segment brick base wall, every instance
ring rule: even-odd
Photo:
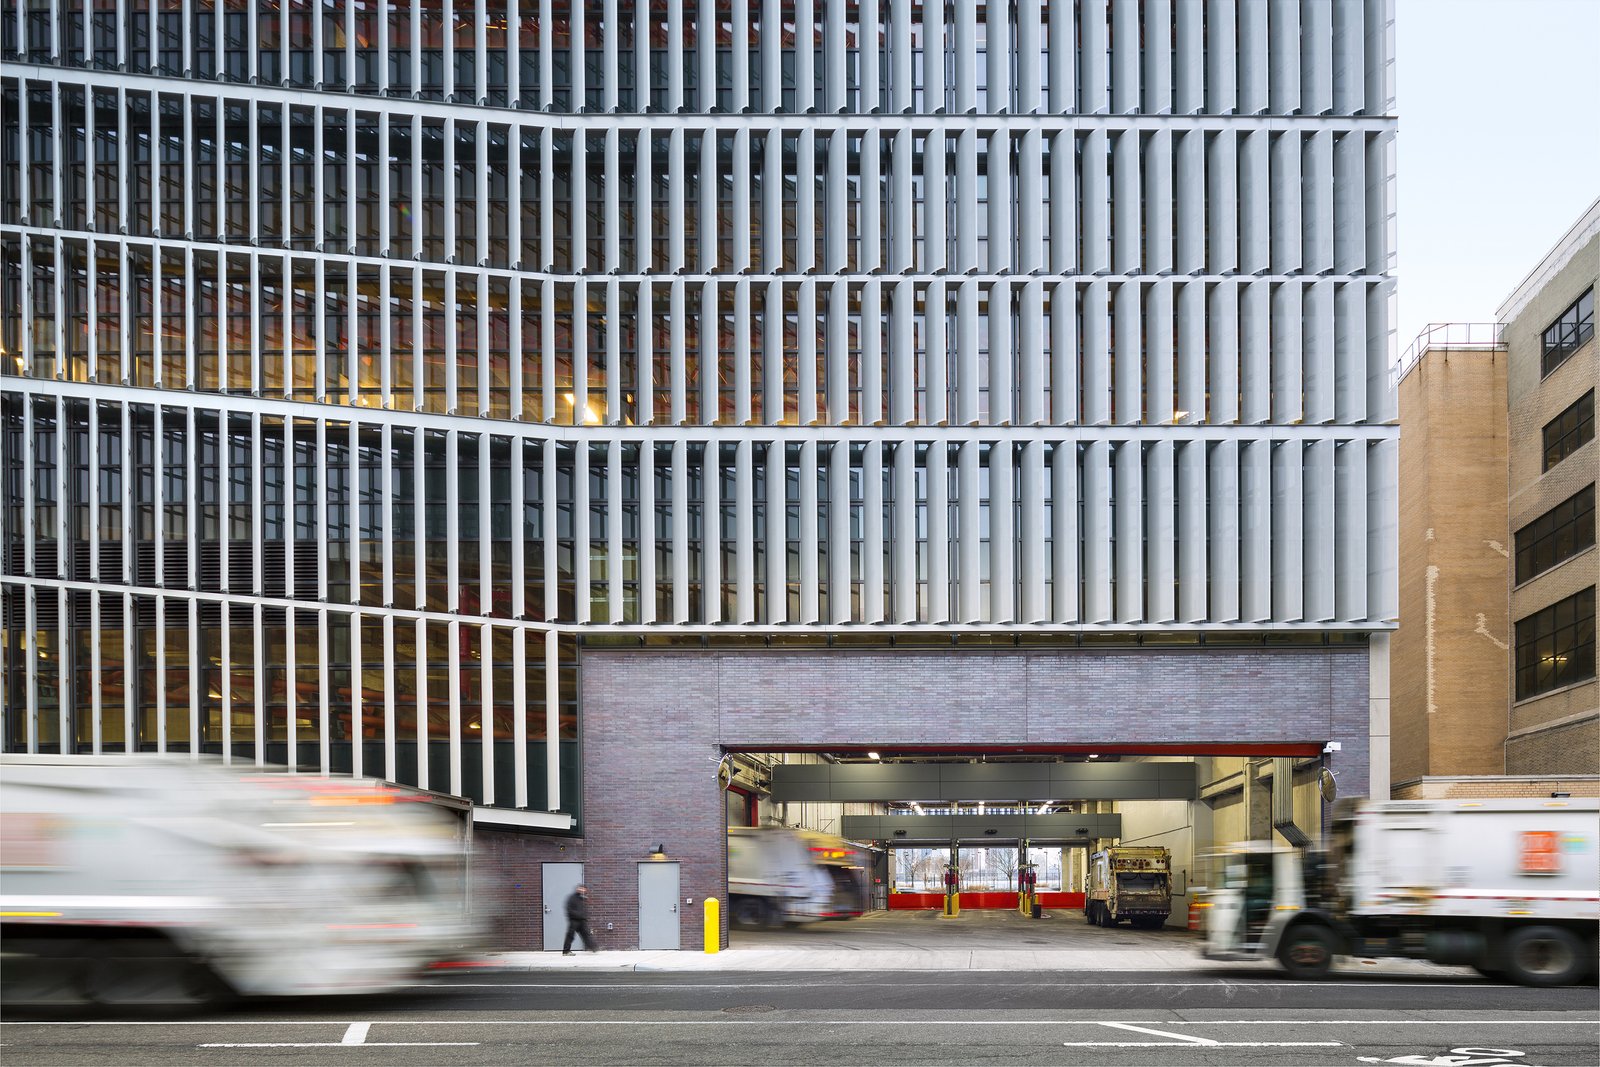
[[[725,897],[725,805],[715,775],[725,745],[781,751],[820,745],[879,747],[950,745],[993,751],[1012,745],[1220,745],[1342,742],[1342,751],[1330,758],[1344,794],[1363,794],[1368,782],[1368,673],[1365,647],[1304,649],[791,651],[763,650],[583,650],[580,665],[584,838],[562,839],[478,830],[488,863],[504,877],[508,912],[499,925],[507,948],[537,948],[541,941],[541,862],[582,861],[593,898],[593,923],[602,948],[637,948],[637,866],[658,842],[680,866],[680,944],[689,950],[701,946],[701,905],[706,896]]]

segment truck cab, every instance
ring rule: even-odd
[[[1279,959],[1292,975],[1316,977],[1330,968],[1335,949],[1330,938],[1285,937],[1292,926],[1319,903],[1314,891],[1320,880],[1321,856],[1315,851],[1286,848],[1263,842],[1248,842],[1213,856],[1218,885],[1204,899],[1204,956],[1221,960]],[[1308,897],[1308,884],[1314,890]]]

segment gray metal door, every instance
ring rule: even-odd
[[[548,951],[560,951],[566,930],[565,901],[584,879],[584,864],[574,862],[547,862],[542,865],[542,887],[543,950]]]
[[[639,908],[639,946],[641,950],[676,950],[680,948],[679,881],[679,864],[675,862],[641,862],[638,866]]]

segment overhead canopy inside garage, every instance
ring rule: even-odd
[[[1088,762],[931,762],[782,764],[772,768],[771,796],[774,802],[830,801],[839,802],[915,801],[932,802],[1047,800],[1194,800],[1197,795],[1196,766],[1191,762],[1096,763]]]
[[[1094,839],[1113,839],[1121,837],[1121,816],[1113,813],[1056,813],[1052,814],[953,814],[844,816],[841,821],[842,835],[850,841],[885,841],[895,845],[926,844],[947,844],[952,841],[979,843],[1004,843],[1026,841],[1033,845],[1087,845]]]

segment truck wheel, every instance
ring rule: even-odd
[[[1291,978],[1298,980],[1316,980],[1324,978],[1330,972],[1334,958],[1335,945],[1333,936],[1326,928],[1316,925],[1302,925],[1292,929],[1285,934],[1278,949],[1279,962]]]
[[[750,927],[756,927],[762,925],[765,910],[759,898],[741,897],[734,904],[732,920],[735,924]]]
[[[1095,918],[1093,902],[1086,902],[1084,909],[1084,920],[1086,924],[1095,925]]]
[[[786,925],[786,912],[782,903],[772,900],[765,901],[764,916],[765,925],[770,929],[783,929]]]
[[[1514,929],[1505,937],[1503,957],[1507,975],[1518,984],[1545,987],[1575,983],[1583,977],[1587,967],[1580,939],[1569,931],[1557,926],[1528,926]]]
[[[111,941],[96,947],[87,960],[82,980],[82,992],[89,1003],[115,1008],[129,1007],[179,1009],[209,1006],[226,999],[227,988],[203,962],[184,953],[165,939],[125,939]]]

